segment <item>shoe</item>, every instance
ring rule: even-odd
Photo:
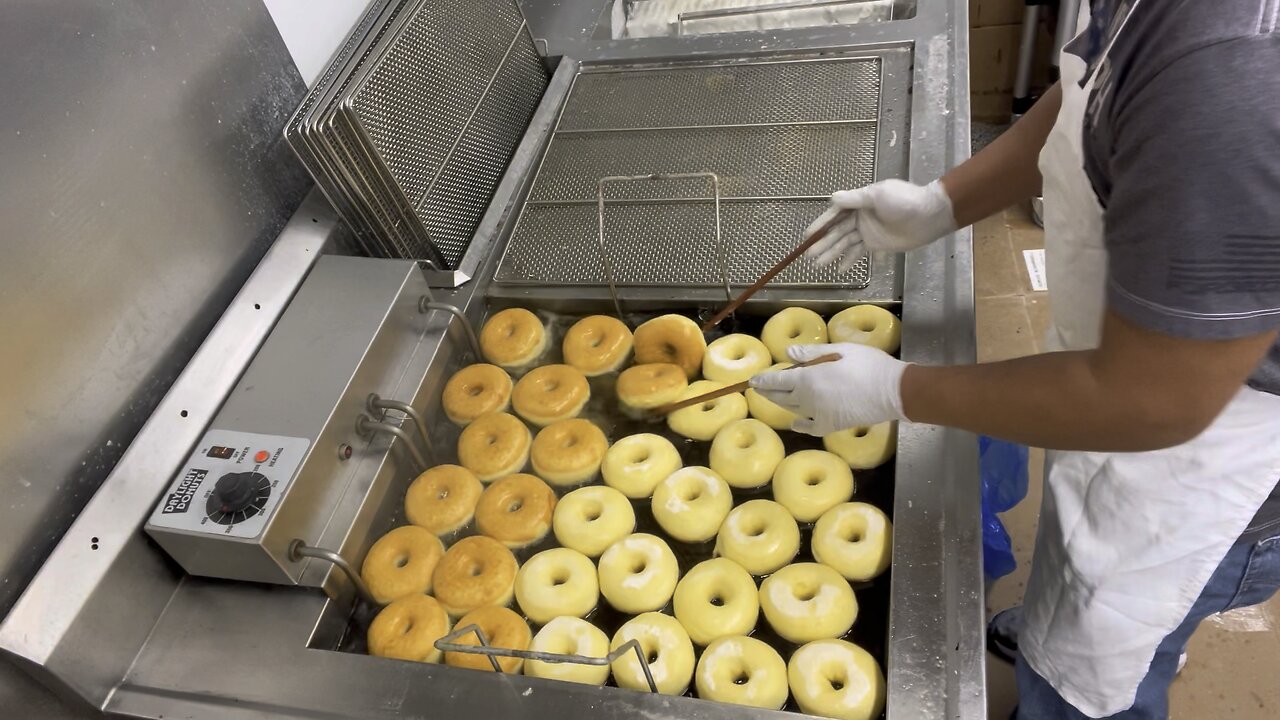
[[[1188,653],[1184,652],[1180,655],[1178,662],[1176,670],[1175,675],[1180,675],[1187,663],[1188,659]]]
[[[987,650],[997,657],[1012,664],[1016,662],[1019,656],[1018,643],[1018,636],[1022,623],[1022,606],[1015,606],[998,613],[988,623],[986,635],[986,644]]]

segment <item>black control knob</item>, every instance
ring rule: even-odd
[[[270,482],[263,474],[255,472],[242,472],[223,475],[215,484],[208,498],[206,505],[207,514],[214,522],[227,525],[242,521],[259,513],[263,508],[270,493]]]

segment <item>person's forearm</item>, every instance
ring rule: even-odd
[[[941,181],[952,203],[957,226],[964,227],[1015,203],[1032,197],[1040,191],[1041,179],[1038,167],[1039,154],[1056,119],[1061,103],[1060,87],[1055,83],[1020,120],[984,149],[945,175]]]

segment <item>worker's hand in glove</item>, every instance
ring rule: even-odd
[[[850,216],[838,224],[823,238],[806,251],[805,255],[822,267],[840,259],[839,270],[844,273],[870,252],[903,252],[926,245],[956,229],[952,203],[940,181],[923,186],[891,178],[854,190],[835,192],[831,198],[831,207],[816,219],[804,232],[806,240],[841,210],[852,210]]]
[[[750,385],[769,400],[799,416],[793,424],[793,430],[811,435],[822,436],[855,426],[867,426],[891,420],[904,419],[900,385],[907,364],[878,349],[858,344],[838,344],[798,345],[788,349],[788,355],[795,362],[807,361],[826,354],[839,354],[841,359],[807,367],[760,374],[751,379]]]

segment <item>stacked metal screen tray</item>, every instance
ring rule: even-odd
[[[370,255],[428,260],[439,269],[456,269],[546,87],[549,78],[514,0],[375,0],[286,126],[285,137]]]
[[[830,192],[866,185],[876,179],[882,64],[880,56],[837,56],[770,60],[673,63],[658,66],[585,68],[577,74],[494,279],[500,284],[603,285],[606,252],[617,286],[710,287],[723,282],[717,236],[727,256],[728,280],[733,285],[751,284],[798,243],[805,227],[825,209]],[[845,273],[801,259],[778,276],[773,286],[861,288],[869,284],[871,268],[865,259]],[[603,177],[672,173],[715,173],[719,186],[706,177],[600,183]]]

